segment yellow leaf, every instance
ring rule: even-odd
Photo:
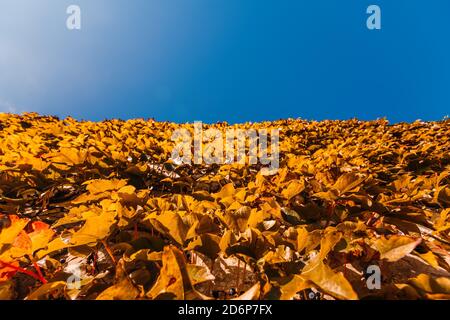
[[[259,224],[265,222],[263,221],[267,219],[271,216],[261,210],[258,210],[255,208],[251,210],[250,215],[247,222],[248,226],[252,228],[256,228]]]
[[[90,218],[86,220],[85,224],[71,237],[70,242],[74,245],[81,245],[93,243],[106,238],[111,232],[113,226],[115,222],[115,214],[110,211],[103,211],[99,216],[95,216]]]
[[[60,152],[51,160],[54,162],[59,162],[64,164],[66,163],[72,165],[77,165],[81,164],[85,162],[87,157],[87,152],[73,148],[61,148]]]
[[[337,190],[342,194],[355,190],[365,179],[365,178],[360,176],[355,173],[346,173],[342,175],[341,175],[336,182],[333,187],[333,188]]]
[[[192,241],[189,244],[186,248],[186,250],[194,250],[199,252],[213,259],[215,259],[220,251],[220,247],[219,244],[221,239],[219,236],[212,234],[201,234]]]
[[[338,231],[333,228],[329,228],[325,231],[325,235],[324,235],[321,240],[320,255],[319,253],[320,259],[325,259],[330,251],[332,251],[336,244],[340,241],[342,237],[342,233]]]
[[[230,229],[235,231],[238,232],[243,232],[247,229],[248,225],[248,220],[250,216],[251,210],[251,208],[246,206],[241,206],[238,210],[234,211],[228,211],[228,210],[224,213],[223,213],[221,217],[224,222]]]
[[[420,257],[433,267],[437,269],[439,268],[439,265],[437,257],[434,255],[432,251],[428,251],[428,252],[423,254],[419,254]]]
[[[116,179],[108,180],[100,179],[98,180],[91,180],[86,182],[87,186],[86,189],[92,194],[97,194],[109,191],[119,190],[127,185],[127,181],[125,180],[120,180]]]
[[[178,213],[171,211],[165,211],[158,215],[155,220],[161,224],[164,229],[163,231],[171,236],[175,241],[181,245],[183,245],[186,239],[189,228],[184,222]]]
[[[388,261],[393,262],[397,261],[401,259],[414,250],[417,245],[421,243],[421,238],[416,239],[405,236],[394,235],[387,239],[383,237],[379,239],[375,242],[375,248],[379,251],[381,255],[381,259],[385,259]]]
[[[104,239],[111,233],[113,225],[115,224],[115,216],[114,212],[104,210],[100,215],[88,218],[85,223],[78,231],[64,239],[61,237],[56,238],[49,243],[46,250],[42,250],[37,253],[37,257],[41,258],[50,253],[67,248],[95,243]]]
[[[414,278],[409,280],[408,283],[418,289],[427,293],[436,294],[450,294],[450,279],[447,277],[438,277],[434,278],[427,274],[421,274]]]
[[[289,277],[287,282],[280,284],[280,289],[281,293],[280,300],[290,300],[294,298],[298,292],[308,289],[312,287],[311,283],[302,277],[298,275],[294,275],[290,277]]]
[[[335,272],[321,260],[317,258],[305,266],[301,275],[303,278],[312,282],[325,292],[339,299],[355,300],[359,298],[348,281],[344,276],[342,272],[337,273]]]
[[[290,181],[286,189],[282,190],[281,195],[285,198],[289,200],[297,195],[302,192],[305,188],[305,184],[303,181],[297,180],[292,180],[294,181]]]
[[[118,283],[108,288],[101,293],[95,300],[133,300],[137,298],[139,294],[139,290],[135,287],[127,277],[126,277]]]
[[[308,231],[303,227],[299,227],[296,229],[297,233],[297,251],[300,252],[306,247],[307,239],[308,241]]]
[[[214,194],[214,197],[217,199],[222,199],[227,197],[231,197],[234,195],[235,191],[235,189],[232,183],[229,183],[222,187],[222,188],[219,193]]]
[[[0,235],[0,246],[5,245],[12,244],[15,240],[19,234],[25,227],[28,223],[30,219],[22,219],[18,218],[15,216],[10,216],[11,221],[11,225],[8,227],[1,230]]]
[[[45,248],[53,237],[55,232],[51,229],[43,229],[45,230],[41,230],[35,231],[27,235],[30,237],[32,246],[31,249],[31,253],[33,254],[38,250]]]
[[[136,188],[133,186],[128,185],[126,186],[125,186],[121,188],[117,191],[119,194],[122,193],[130,195],[134,194],[136,192]]]
[[[164,299],[179,300],[202,299],[206,298],[194,289],[190,279],[185,259],[183,253],[173,245],[165,246],[162,257],[162,267],[158,278],[155,284],[147,294],[150,299]]]

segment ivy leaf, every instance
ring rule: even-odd
[[[300,193],[305,189],[305,185],[303,181],[297,180],[293,180],[291,181],[290,181],[286,189],[283,189],[282,193],[281,191],[282,196],[288,200],[292,199],[294,197]]]
[[[155,284],[147,294],[150,299],[173,299],[177,300],[192,299],[208,299],[206,297],[196,291],[193,287],[188,271],[186,262],[182,252],[173,246],[166,246],[163,251],[162,260],[163,265],[161,269],[160,274]]]
[[[387,239],[383,237],[379,239],[375,242],[375,248],[379,251],[381,255],[381,259],[384,259],[390,262],[394,262],[401,259],[413,251],[421,242],[421,238],[417,238],[417,239],[405,236],[394,235]]]
[[[95,300],[132,300],[137,298],[139,294],[139,290],[135,287],[127,277],[126,277],[116,284],[108,288],[99,295]]]
[[[313,286],[312,283],[301,276],[297,275],[293,275],[286,279],[281,283],[279,283],[281,293],[280,300],[291,300],[296,296],[298,292],[311,288]]]
[[[339,299],[356,300],[358,297],[351,285],[341,272],[336,273],[328,266],[322,261],[318,258],[317,258],[306,265],[302,272],[301,277],[312,282],[325,292]]]
[[[365,179],[365,177],[360,176],[355,173],[346,173],[342,175],[341,175],[333,186],[333,188],[337,190],[342,194],[353,191],[363,183]]]
[[[1,230],[0,235],[0,250],[2,245],[5,245],[12,244],[28,223],[30,219],[21,219],[16,216],[12,215],[8,217],[11,221],[11,225],[8,227]]]

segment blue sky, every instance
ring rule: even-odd
[[[316,120],[358,118],[365,120],[387,117],[390,121],[439,120],[450,113],[450,1],[446,0],[301,0],[127,0],[0,0],[0,112],[34,111],[64,117],[69,115],[78,119],[101,120],[107,118],[152,118],[181,122],[200,120],[206,122],[226,121],[233,122],[270,120],[290,117]],[[366,27],[366,8],[372,3],[382,8],[382,31],[369,31]],[[79,32],[66,29],[66,9],[71,3],[81,6],[82,28]]]

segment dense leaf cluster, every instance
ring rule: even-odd
[[[219,123],[210,126],[224,131],[229,128],[262,129],[280,128],[280,169],[274,175],[262,176],[260,165],[179,165],[170,159],[174,144],[171,140],[172,131],[181,127],[193,131],[193,125],[143,120],[89,122],[30,114],[18,115],[0,114],[0,299],[309,299],[316,296],[325,299],[433,299],[450,298],[450,121],[402,123],[391,125],[386,121],[315,121],[291,120],[233,125]],[[373,288],[374,279],[368,270],[381,270],[381,288]]]

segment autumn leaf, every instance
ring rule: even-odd
[[[78,231],[72,235],[70,239],[70,243],[77,246],[92,243],[105,239],[111,232],[113,226],[115,222],[115,216],[114,212],[104,210],[99,216],[94,216],[86,220],[85,224]]]
[[[294,275],[286,279],[284,279],[283,283],[280,283],[280,289],[281,293],[280,300],[291,300],[296,296],[298,292],[311,288],[313,286],[311,282],[310,282],[304,278],[298,275]]]
[[[124,278],[122,281],[110,287],[104,291],[98,296],[96,300],[131,300],[136,299],[140,292],[136,289],[128,278]]]
[[[353,190],[362,184],[365,179],[366,178],[356,175],[358,174],[352,173],[346,173],[341,176],[340,176],[336,182],[333,186],[333,188],[337,190],[342,194],[349,192]]]
[[[295,180],[291,181],[290,181],[286,189],[285,189],[281,192],[282,196],[289,200],[303,191],[305,187],[305,185],[303,181]]]
[[[5,245],[11,244],[15,241],[17,237],[22,231],[28,223],[30,221],[27,219],[21,219],[16,216],[13,215],[8,217],[11,221],[11,225],[0,232],[0,246]]]
[[[54,297],[58,297],[57,298],[61,297],[66,286],[66,283],[63,281],[58,281],[54,282],[51,282],[44,284],[41,286],[36,290],[29,294],[26,299],[29,300],[47,300]]]
[[[177,300],[192,299],[201,299],[205,298],[193,288],[189,275],[185,259],[181,251],[172,246],[166,246],[163,252],[162,261],[163,265],[159,277],[156,282],[156,283],[146,295],[151,299],[173,299]]]
[[[164,211],[159,215],[154,218],[150,218],[151,223],[152,222],[156,229],[160,230],[160,232],[170,235],[175,241],[181,245],[183,245],[186,239],[187,234],[189,229],[189,226],[185,224],[183,220],[178,213],[171,211]]]
[[[388,261],[393,262],[397,261],[401,259],[414,250],[416,246],[420,244],[422,240],[420,238],[416,239],[405,236],[394,235],[387,239],[383,237],[376,241],[375,244],[376,249],[381,253],[381,259],[385,259]]]
[[[357,294],[356,294],[348,280],[344,276],[342,272],[335,273],[329,266],[319,259],[315,259],[305,266],[302,272],[301,277],[312,282],[325,292],[339,299],[343,299],[354,300],[358,298]]]

